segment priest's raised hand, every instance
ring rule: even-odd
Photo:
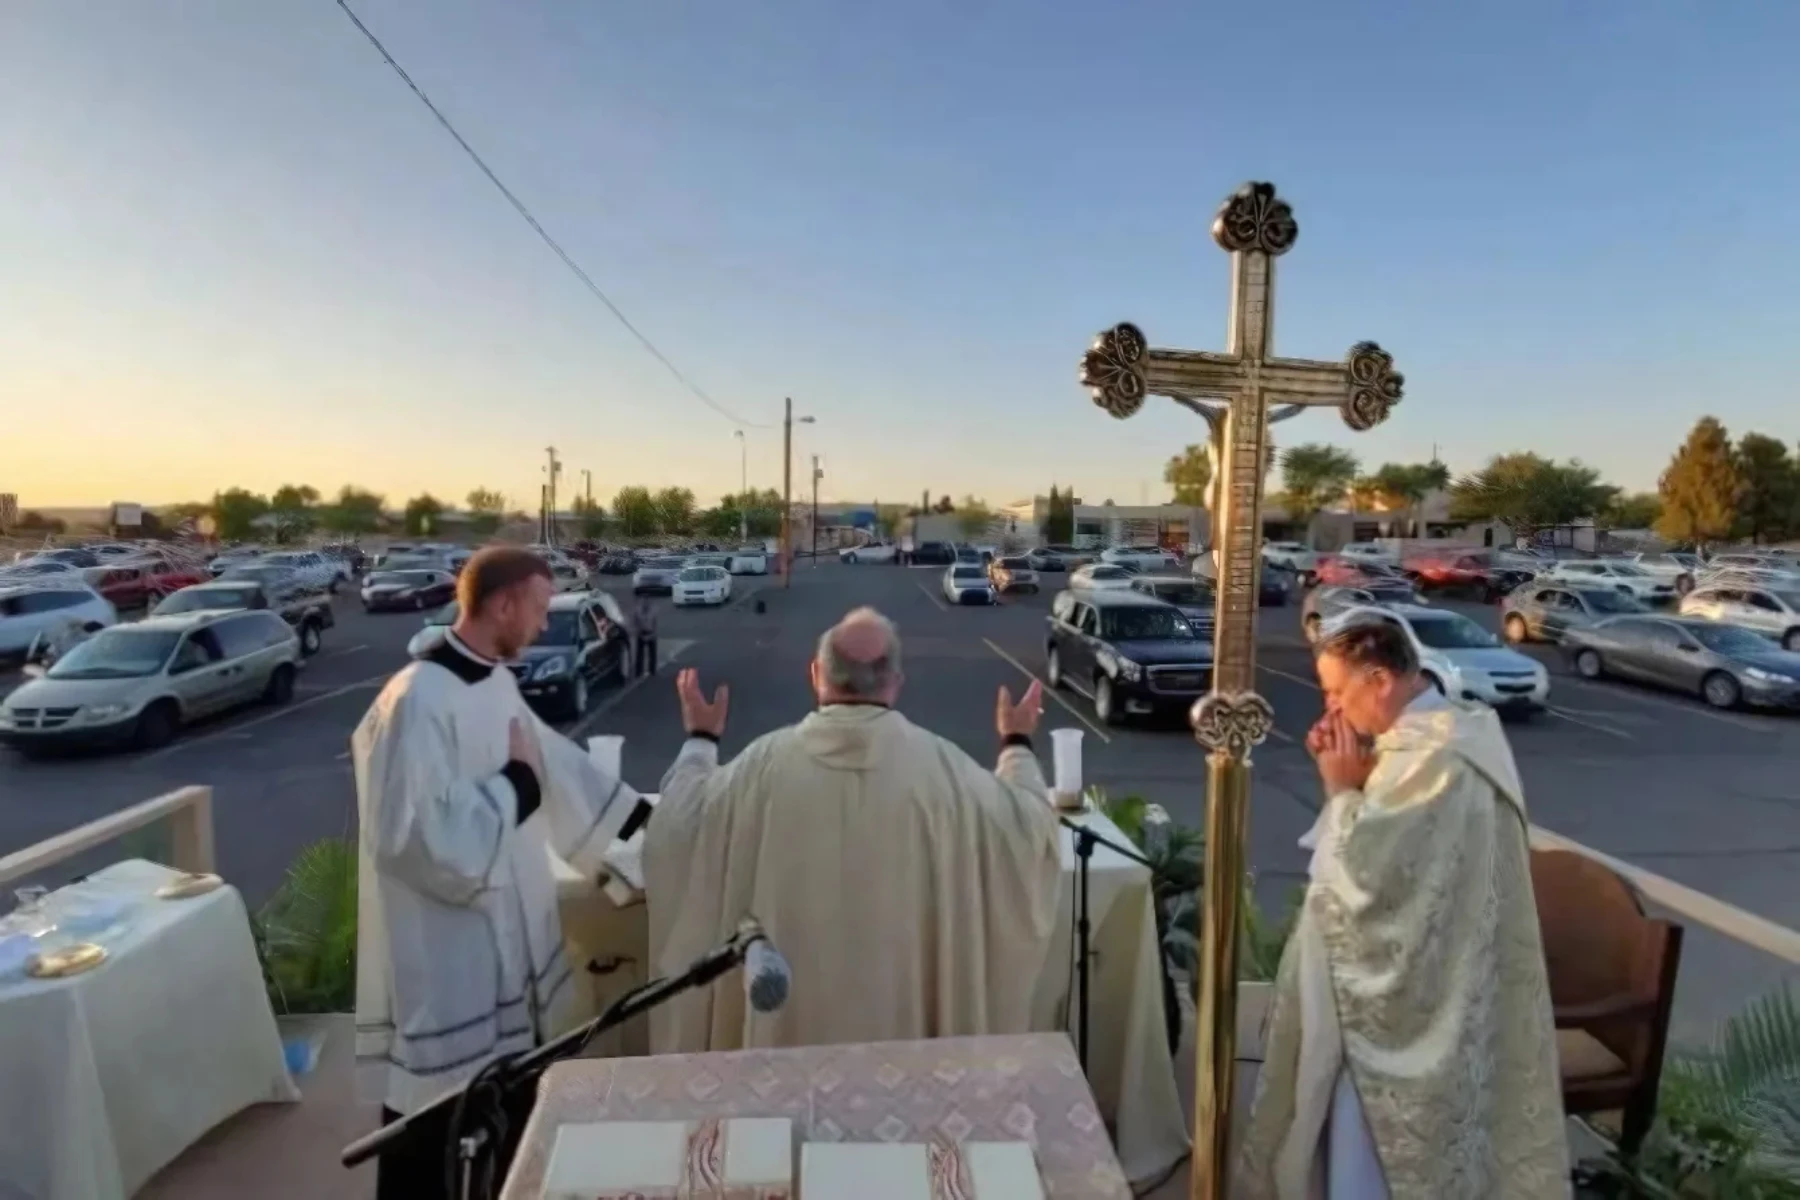
[[[718,750],[730,700],[723,686],[707,696],[696,673],[684,670],[676,682],[687,739],[665,777],[642,850],[654,975],[678,972],[753,914],[795,966],[787,1005],[774,1015],[747,1012],[742,989],[732,984],[678,999],[652,1014],[652,1051],[659,1053],[731,1049],[747,1046],[864,1042],[1029,1031],[1034,993],[1048,954],[1061,881],[1058,821],[1031,744],[1043,711],[1042,691],[1034,684],[1020,699],[1000,688],[994,718],[999,743],[991,770],[948,739],[912,723],[895,707],[904,684],[901,641],[893,625],[873,609],[858,609],[822,635],[808,673],[817,708],[796,725],[767,732],[726,763]]]

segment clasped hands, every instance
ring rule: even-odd
[[[721,684],[713,690],[710,700],[703,692],[698,672],[691,667],[678,672],[676,683],[684,729],[690,736],[722,737],[727,721],[730,699],[729,686]],[[1034,680],[1016,703],[1008,687],[1002,686],[998,692],[995,717],[996,728],[1001,737],[1017,736],[1030,737],[1035,733],[1043,712],[1042,686]]]
[[[1328,712],[1309,731],[1305,744],[1317,765],[1328,796],[1363,788],[1374,766],[1375,759],[1372,751],[1340,713]]]

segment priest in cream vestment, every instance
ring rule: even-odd
[[[727,696],[706,701],[691,670],[677,681],[689,738],[661,783],[662,793],[644,834],[643,859],[654,970],[672,974],[733,933],[740,918],[754,914],[791,963],[793,980],[786,1006],[773,1014],[747,1013],[741,988],[726,986],[682,997],[652,1013],[652,1046],[657,1053],[1025,1032],[1030,1028],[1031,1000],[1048,952],[1061,882],[1058,821],[1030,743],[1042,711],[1036,684],[1017,705],[1001,688],[996,721],[1001,744],[995,769],[985,770],[955,745],[915,725],[892,707],[901,684],[899,639],[887,619],[865,608],[824,635],[810,672],[820,707],[798,724],[764,735],[723,766],[717,754]]]
[[[1541,1200],[1569,1195],[1569,1166],[1547,975],[1529,869],[1527,824],[1518,771],[1495,712],[1452,705],[1421,677],[1410,643],[1392,622],[1377,619],[1337,630],[1319,646],[1318,669],[1328,711],[1308,740],[1327,787],[1328,800],[1306,844],[1314,852],[1305,904],[1278,971],[1255,1102],[1239,1160],[1234,1200]]]

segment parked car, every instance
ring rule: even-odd
[[[955,562],[959,564],[975,564],[985,566],[990,559],[980,548],[968,544],[958,543],[953,546],[955,557]]]
[[[1074,556],[1065,553],[1063,548],[1052,546],[1046,546],[1029,550],[1025,556],[1032,569],[1041,573],[1061,573],[1072,569],[1073,565],[1079,565]]]
[[[1569,630],[1585,627],[1618,615],[1647,612],[1647,608],[1629,595],[1608,587],[1544,586],[1534,584],[1502,599],[1502,631],[1506,641],[1516,644],[1531,642],[1560,642]]]
[[[1129,583],[1130,590],[1171,605],[1181,612],[1195,634],[1210,641],[1215,627],[1217,597],[1211,586],[1203,582],[1175,575],[1149,575],[1134,577]]]
[[[1647,606],[1672,606],[1678,598],[1673,581],[1661,578],[1625,560],[1596,559],[1559,561],[1537,575],[1540,581],[1592,586],[1607,586],[1629,594]]]
[[[852,565],[866,563],[880,564],[894,562],[898,554],[898,548],[891,544],[870,543],[841,549],[838,555],[841,562]]]
[[[1130,590],[1133,581],[1138,575],[1137,571],[1115,563],[1096,563],[1078,568],[1070,574],[1069,585],[1071,589],[1083,591]]]
[[[1704,566],[1697,554],[1671,551],[1662,553],[1640,553],[1632,555],[1629,561],[1635,566],[1654,577],[1667,580],[1674,585],[1677,594],[1683,595],[1692,590]]]
[[[1213,648],[1174,606],[1128,588],[1114,591],[1063,591],[1055,597],[1048,620],[1046,681],[1054,688],[1069,688],[1090,699],[1102,724],[1118,724],[1127,717],[1187,708],[1211,687]]]
[[[207,565],[211,574],[216,577],[236,567],[246,565],[263,557],[266,551],[260,547],[250,546],[239,546],[224,549],[214,556]]]
[[[1612,676],[1697,695],[1716,708],[1731,709],[1742,704],[1800,711],[1800,653],[1776,648],[1765,637],[1738,627],[1697,619],[1648,614],[1613,617],[1567,633],[1563,647],[1576,671],[1586,679]]]
[[[209,573],[200,565],[158,557],[118,561],[88,573],[95,588],[121,612],[150,608],[168,594],[206,579]]]
[[[47,558],[33,558],[0,567],[0,581],[15,582],[58,576],[68,576],[75,581],[85,583],[86,577],[82,568],[65,561]]]
[[[623,677],[627,671],[629,642],[628,626],[616,600],[605,592],[562,593],[552,597],[545,629],[512,667],[525,700],[549,720],[576,720],[589,709],[594,688],[609,679]],[[454,623],[454,610],[446,623]]]
[[[334,613],[328,596],[301,584],[291,577],[267,583],[251,579],[214,580],[184,588],[168,596],[151,611],[151,616],[170,616],[193,612],[230,611],[270,611],[281,617],[295,630],[303,655],[310,656],[320,651],[324,631],[335,626]]]
[[[769,574],[769,563],[767,551],[759,547],[744,546],[737,549],[729,555],[727,569],[732,575],[749,576],[760,576]]]
[[[911,564],[917,566],[949,566],[957,561],[956,549],[951,543],[936,541],[925,541],[917,544],[910,558]]]
[[[1455,592],[1492,603],[1512,593],[1517,587],[1533,578],[1536,572],[1497,564],[1489,554],[1451,551],[1442,553],[1416,553],[1406,560],[1403,570],[1421,592]]]
[[[442,639],[445,633],[456,621],[459,611],[457,603],[452,601],[427,617],[419,631],[408,642],[407,653],[410,658],[420,658],[430,652]],[[604,595],[604,593],[590,593],[594,595]]]
[[[123,745],[149,748],[165,744],[187,723],[256,701],[279,704],[291,699],[302,657],[297,635],[287,623],[271,612],[204,611],[159,617],[107,629],[86,640],[58,660],[43,677],[25,683],[0,702],[0,741],[30,756],[54,749],[81,749]]]
[[[1777,641],[1786,651],[1800,651],[1800,588],[1790,591],[1767,587],[1732,585],[1701,585],[1681,599],[1679,609],[1681,616],[1739,626]]]
[[[1317,642],[1322,629],[1351,609],[1397,605],[1419,606],[1421,602],[1410,586],[1396,587],[1385,583],[1378,588],[1364,588],[1326,585],[1310,590],[1303,601],[1301,623],[1303,637],[1309,644]]]
[[[1154,572],[1180,568],[1182,563],[1179,557],[1159,546],[1151,545],[1132,545],[1108,548],[1099,555],[1099,562],[1114,565],[1132,566],[1141,572]]]
[[[452,573],[442,569],[417,569],[395,570],[380,569],[364,578],[361,590],[362,604],[367,612],[403,610],[419,611],[443,605],[453,598],[456,585]]]
[[[1278,607],[1286,604],[1293,593],[1302,590],[1302,578],[1285,568],[1265,560],[1258,576],[1258,602],[1260,607]],[[1217,568],[1212,550],[1195,557],[1188,566],[1192,578],[1210,589],[1217,589]]]
[[[1002,556],[988,565],[988,576],[996,592],[1002,594],[1015,591],[1037,592],[1039,588],[1038,574],[1030,565],[1026,555]]]
[[[599,558],[597,568],[599,573],[605,575],[627,575],[635,573],[639,566],[637,557],[632,551],[610,551]]]
[[[340,586],[353,580],[353,573],[347,560],[315,551],[281,551],[266,555],[259,561],[263,565],[282,568],[290,571],[304,584],[335,594]]]
[[[941,587],[945,599],[952,605],[993,604],[997,602],[997,595],[984,567],[978,563],[959,562],[947,568],[942,576]]]
[[[1460,613],[1417,605],[1352,607],[1322,628],[1328,634],[1354,621],[1387,621],[1401,629],[1412,643],[1424,677],[1441,692],[1454,699],[1486,703],[1504,714],[1526,716],[1544,708],[1549,692],[1549,677],[1543,666],[1535,660],[1504,645],[1496,636]]]
[[[320,553],[328,558],[335,559],[341,562],[348,573],[346,578],[353,579],[362,574],[368,565],[369,557],[359,546],[353,543],[334,543],[320,547]]]
[[[58,629],[69,623],[115,625],[118,619],[114,605],[77,578],[67,580],[0,582],[0,665],[20,666],[40,636]]]
[[[553,587],[558,592],[571,592],[588,590],[588,573],[585,564],[576,559],[562,558],[550,563]],[[454,572],[450,573],[454,580]]]
[[[641,560],[633,576],[632,586],[634,594],[658,593],[672,594],[676,578],[685,566],[686,560],[682,557],[671,555],[661,555]]]
[[[1261,551],[1264,562],[1282,567],[1292,572],[1303,580],[1309,579],[1315,571],[1318,557],[1317,553],[1303,543],[1288,541],[1273,541],[1263,543]]]
[[[1398,555],[1376,541],[1355,541],[1344,546],[1335,553],[1338,557],[1350,563],[1364,566],[1373,565],[1398,568],[1399,564]]]
[[[732,594],[731,574],[723,567],[715,565],[690,565],[682,569],[676,577],[672,590],[673,604],[677,606],[702,605],[715,606],[727,604]]]

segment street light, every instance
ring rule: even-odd
[[[741,465],[741,479],[738,505],[740,512],[740,545],[747,545],[747,440],[745,432],[740,429],[733,434],[740,443]]]

